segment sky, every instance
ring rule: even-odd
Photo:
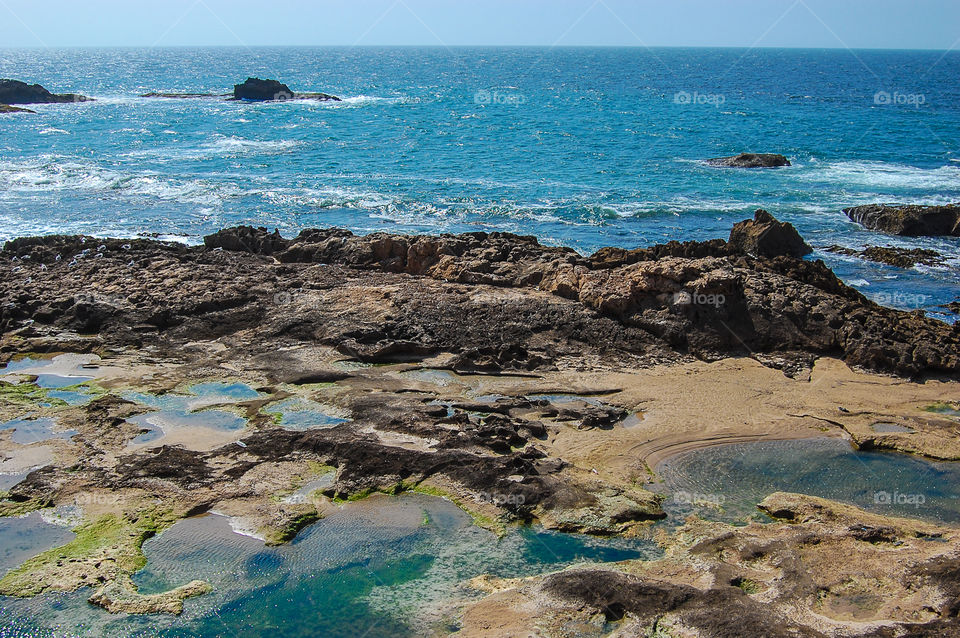
[[[856,48],[910,48],[943,49],[960,48],[960,0],[313,0],[41,0],[0,0],[0,47],[261,45],[399,45],[694,46]]]

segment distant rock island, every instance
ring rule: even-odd
[[[233,93],[222,94],[208,93],[187,93],[149,92],[139,96],[143,98],[160,98],[179,99],[202,98],[226,98],[239,101],[276,102],[295,100],[343,101],[338,97],[323,92],[304,93],[296,93],[288,85],[272,79],[264,79],[250,77],[242,83],[234,86]]]
[[[289,86],[276,80],[269,79],[265,80],[251,77],[241,84],[235,85],[233,97],[237,100],[258,101],[282,101],[300,99],[312,99],[330,101],[342,101],[338,97],[324,93],[296,93],[289,88]]]
[[[38,84],[29,85],[22,81],[7,79],[0,79],[0,104],[6,105],[23,104],[66,103],[92,101],[88,97],[76,94],[55,94]]]
[[[705,162],[711,166],[718,167],[741,168],[769,168],[787,166],[791,166],[790,162],[783,154],[761,153],[740,153],[739,155],[709,159]]]
[[[960,236],[960,204],[932,206],[894,204],[873,204],[848,208],[843,211],[853,221],[869,229],[902,236]]]

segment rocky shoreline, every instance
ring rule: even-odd
[[[142,542],[184,517],[214,510],[235,518],[267,542],[282,543],[341,503],[377,492],[415,491],[448,498],[472,514],[476,523],[501,534],[507,524],[538,523],[549,529],[603,535],[637,535],[663,516],[662,496],[651,491],[652,468],[667,455],[693,447],[744,439],[839,436],[865,448],[901,450],[943,459],[960,459],[957,421],[925,407],[960,397],[960,329],[923,316],[878,306],[841,282],[823,263],[801,259],[810,250],[793,228],[760,211],[734,228],[729,241],[677,242],[634,250],[606,248],[588,257],[517,235],[476,233],[436,236],[356,235],[340,229],[307,230],[292,239],[251,227],[224,229],[195,247],[156,241],[57,236],[16,239],[0,250],[0,361],[45,360],[64,352],[84,356],[86,403],[67,405],[36,384],[38,372],[0,374],[0,419],[50,418],[75,435],[22,445],[0,432],[3,464],[33,455],[28,474],[0,502],[0,511],[11,516],[46,507],[83,503],[83,521],[76,542],[41,554],[0,579],[0,593],[11,596],[92,587],[91,601],[112,610],[178,612],[183,597],[203,594],[205,584],[192,582],[159,598],[140,596],[127,580],[143,563]],[[143,396],[188,397],[197,383],[245,383],[250,396],[218,398],[199,407],[240,418],[237,431],[170,429],[148,442],[138,416],[151,412]],[[343,417],[327,428],[284,428],[275,407],[288,400],[306,401]],[[322,476],[331,480],[301,499],[289,497]],[[872,424],[894,421],[904,430],[877,434]],[[956,551],[956,535],[944,533],[943,551]],[[789,526],[786,539],[817,531]],[[623,614],[648,618],[624,605]]]

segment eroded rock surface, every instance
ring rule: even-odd
[[[629,561],[616,564],[577,568],[525,580],[476,579],[475,586],[492,594],[466,610],[458,636],[567,636],[574,627],[580,636],[732,636],[819,637],[953,636],[958,630],[957,611],[960,607],[960,553],[960,535],[955,528],[939,527],[906,519],[888,518],[821,499],[794,494],[775,493],[759,506],[781,522],[738,527],[692,519],[673,536],[664,539],[666,558],[653,562]]]
[[[70,439],[44,442],[45,460],[0,500],[0,512],[14,515],[52,505],[85,503],[83,524],[74,529],[82,541],[46,552],[0,578],[0,593],[25,595],[90,586],[104,589],[105,600],[133,599],[123,580],[142,566],[142,541],[186,516],[214,510],[242,520],[245,529],[271,543],[285,541],[340,502],[379,492],[419,491],[449,498],[497,533],[510,523],[537,522],[551,529],[604,535],[633,534],[664,515],[660,497],[645,489],[645,459],[689,443],[692,429],[714,441],[748,427],[750,436],[807,436],[812,427],[850,428],[859,444],[868,445],[859,421],[837,413],[837,395],[849,406],[876,404],[877,387],[898,411],[950,391],[958,370],[958,329],[922,316],[879,307],[839,281],[824,265],[781,254],[753,256],[722,240],[668,244],[635,250],[605,249],[586,257],[568,249],[541,246],[533,237],[478,233],[438,236],[356,235],[340,229],[308,230],[291,240],[262,229],[244,227],[221,230],[196,247],[153,241],[60,236],[15,239],[0,252],[0,361],[35,353],[98,353],[94,395],[81,406],[57,406],[29,378],[0,385],[3,414],[19,415],[25,406],[76,431]],[[143,395],[184,396],[191,383],[238,378],[251,385],[248,398],[201,406],[242,417],[241,429],[215,433],[163,431],[155,441],[142,441]],[[326,405],[344,418],[316,428],[285,428],[270,407],[290,397]],[[922,385],[854,373],[820,375],[816,365],[820,357],[838,358],[867,370],[934,380]],[[944,459],[960,454],[948,440],[949,424],[917,421],[918,452],[934,445]],[[778,390],[770,422],[758,422],[756,398]],[[647,401],[662,409],[638,431],[627,429]],[[663,405],[641,393],[662,383],[676,390]],[[700,392],[703,411],[683,412],[680,425],[669,416]],[[0,435],[0,452],[22,455],[40,446],[18,446]],[[310,497],[287,498],[321,476],[328,479]],[[780,226],[765,217],[748,224]],[[812,391],[827,398],[813,406]],[[823,386],[806,388],[813,375]]]

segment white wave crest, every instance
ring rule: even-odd
[[[800,181],[827,184],[850,188],[897,189],[925,191],[960,190],[960,166],[948,165],[935,168],[921,168],[909,165],[872,161],[844,161],[815,164],[810,166],[809,170],[796,172],[792,177]]]

